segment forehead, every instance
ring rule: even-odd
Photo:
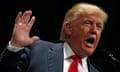
[[[103,20],[100,16],[99,14],[85,14],[83,15],[78,15],[76,18],[76,20],[85,21],[87,20],[92,21],[103,24]]]

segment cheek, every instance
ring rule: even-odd
[[[101,33],[98,33],[97,36],[96,36],[98,41],[99,41],[101,37]]]
[[[82,41],[83,38],[84,40],[84,38],[89,31],[90,30],[86,27],[80,26],[76,26],[78,27],[74,27],[72,30],[72,35],[75,40],[76,38],[76,41]]]
[[[75,33],[83,35],[83,34],[88,32],[89,30],[90,29],[80,26],[79,26],[74,29],[73,30]]]
[[[73,34],[75,39],[79,39],[79,40],[83,38],[85,34],[84,32],[79,30],[80,31],[75,31]]]
[[[97,35],[97,36],[95,44],[95,46],[96,48],[99,43],[101,36],[101,34]]]

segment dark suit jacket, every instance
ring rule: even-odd
[[[2,55],[1,53],[1,59],[0,59],[1,61],[0,66],[2,67],[0,67],[3,72],[9,72],[7,71],[14,72],[63,72],[63,57],[64,59],[63,54],[63,43],[53,43],[45,41],[39,40],[35,42],[31,45],[32,46],[27,47],[24,49],[16,53],[12,52],[11,52],[7,50],[4,51]],[[98,72],[97,69],[96,69],[91,65],[89,61],[88,60],[88,64],[89,72]]]

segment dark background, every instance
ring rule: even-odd
[[[119,40],[120,42],[119,33],[120,28],[119,25],[119,18],[118,18],[120,14],[119,9],[119,4],[118,0],[3,0],[5,1],[0,1],[0,47],[0,53],[2,52],[9,40],[10,40],[14,24],[14,21],[17,14],[20,11],[24,12],[25,10],[29,10],[29,9],[33,11],[33,15],[35,15],[37,20],[36,21],[31,31],[31,36],[36,35],[40,37],[43,40],[54,42],[59,42],[60,29],[61,29],[62,24],[65,12],[74,4],[82,1],[87,2],[93,3],[99,6],[100,6],[108,13],[109,17],[108,22],[107,22],[101,38],[100,42],[96,51],[91,57],[91,61],[96,68],[97,68],[102,72],[120,72],[119,68],[120,66],[120,64],[113,61],[103,52],[99,51],[100,50],[104,49],[110,52],[114,55],[114,57],[120,60],[120,51]]]

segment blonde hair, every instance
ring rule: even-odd
[[[65,35],[63,29],[64,31],[64,28],[65,24],[66,24],[76,19],[77,19],[78,15],[81,16],[79,15],[91,14],[95,14],[93,13],[99,14],[99,15],[102,21],[103,19],[103,22],[106,22],[108,18],[108,17],[107,13],[103,10],[101,10],[103,9],[93,4],[87,3],[79,3],[75,5],[69,10],[68,11],[65,16],[63,24],[61,31],[60,40],[64,40],[63,41],[65,40]]]

